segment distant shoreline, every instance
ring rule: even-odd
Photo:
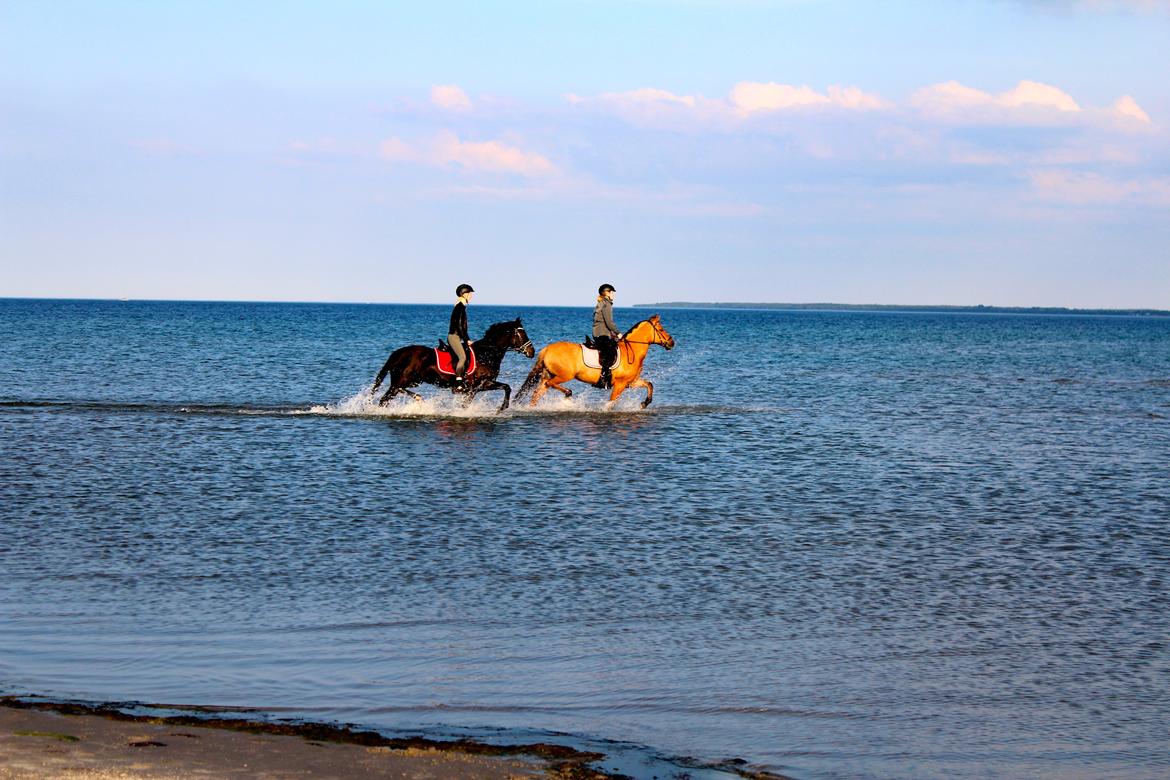
[[[1062,307],[1012,307],[979,305],[971,306],[939,305],[852,304],[830,303],[760,303],[738,302],[696,302],[675,301],[667,302],[633,304],[634,308],[713,309],[774,310],[801,311],[847,311],[941,313],[984,313],[1086,315],[1139,316],[1170,317],[1170,310],[1136,308],[1132,309],[1086,309]]]

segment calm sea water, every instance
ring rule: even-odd
[[[72,698],[251,707],[392,729],[546,729],[645,745],[659,753],[709,761],[736,757],[801,778],[1162,778],[1170,776],[1170,318],[662,310],[663,322],[679,343],[671,353],[655,347],[646,362],[656,403],[640,412],[635,396],[607,413],[597,389],[496,417],[497,395],[465,409],[443,397],[378,411],[363,394],[390,348],[432,342],[445,331],[447,307],[44,301],[0,300],[0,691]],[[472,333],[519,314],[538,345],[585,334],[589,309],[471,307]],[[518,387],[531,362],[510,353],[501,378]],[[651,311],[618,309],[618,323],[627,327]]]

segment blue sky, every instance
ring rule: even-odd
[[[0,296],[34,296],[440,302],[464,279],[476,285],[478,303],[587,304],[601,280],[617,285],[620,303],[681,300],[1170,307],[1170,0],[942,0],[888,3],[805,0],[562,2],[527,3],[0,2]]]

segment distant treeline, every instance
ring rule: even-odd
[[[1060,314],[1092,315],[1155,316],[1161,317],[1170,316],[1170,311],[1153,309],[1084,309],[1061,307],[1026,307],[927,305],[848,304],[832,303],[758,303],[736,302],[690,302],[674,301],[649,304],[635,304],[635,308],[679,308],[734,309],[799,310],[840,311],[877,311],[963,313]]]

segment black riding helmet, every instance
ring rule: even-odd
[[[471,293],[475,292],[471,285],[467,284],[460,284],[456,289],[456,293],[457,297],[462,297],[466,293]]]
[[[603,295],[608,291],[612,291],[616,292],[616,289],[612,285],[608,284],[604,284],[599,287],[598,294]]]

